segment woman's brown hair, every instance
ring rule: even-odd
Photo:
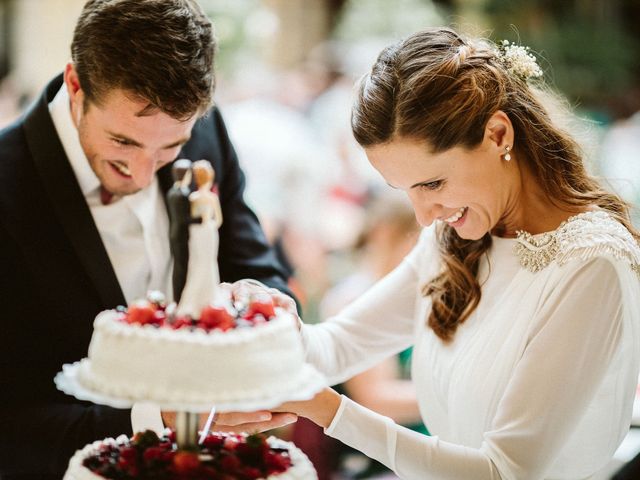
[[[364,76],[359,85],[352,113],[352,130],[357,141],[364,147],[382,144],[401,138],[423,141],[431,153],[439,153],[456,146],[472,149],[481,143],[488,120],[498,109],[508,114],[514,129],[514,153],[520,161],[526,162],[552,202],[568,210],[580,211],[595,205],[607,211],[630,231],[638,241],[640,235],[630,224],[628,205],[617,196],[604,190],[585,170],[579,146],[570,135],[553,123],[540,100],[546,92],[507,70],[500,59],[497,47],[486,40],[468,40],[449,28],[438,28],[421,31],[383,50],[369,73]],[[489,232],[478,240],[461,239],[452,227],[442,224],[437,231],[443,264],[442,272],[423,287],[423,294],[432,298],[432,307],[427,323],[444,342],[451,340],[458,326],[470,316],[480,301],[481,289],[477,277],[480,258],[492,246]]]

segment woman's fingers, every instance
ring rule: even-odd
[[[215,425],[234,426],[249,423],[256,423],[266,421],[270,421],[272,417],[271,411],[261,410],[263,411],[247,412],[231,412],[219,413],[215,420]]]
[[[296,317],[298,317],[297,305],[293,299],[287,295],[286,295],[275,289],[270,289],[274,305],[278,306],[282,308]]]
[[[296,317],[298,316],[297,307],[295,301],[289,296],[284,294],[275,288],[271,288],[253,279],[246,279],[237,281],[232,284],[226,283],[221,284],[221,288],[230,292],[234,302],[238,302],[246,305],[252,297],[260,295],[268,295],[272,300],[274,305],[284,309]]]
[[[281,427],[293,423],[298,419],[297,415],[289,413],[270,413],[266,416],[252,416],[245,413],[225,413],[220,415],[218,419],[210,429],[214,431],[229,432],[249,432],[247,433],[261,432]],[[254,420],[257,418],[262,418],[265,420]]]
[[[267,411],[258,411],[256,412],[232,412],[220,413],[215,416],[215,421],[210,427],[210,431],[214,431],[238,433],[246,432],[251,433],[261,432],[281,427],[296,422],[299,417],[295,414],[287,412],[279,413]],[[162,417],[165,427],[175,429],[176,412],[162,412]],[[208,414],[204,413],[200,415],[199,428],[204,428],[207,420]]]

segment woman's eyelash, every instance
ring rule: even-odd
[[[421,188],[433,191],[439,190],[444,184],[444,180],[438,180],[426,183],[420,185]]]

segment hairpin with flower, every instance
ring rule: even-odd
[[[505,39],[498,43],[499,55],[499,59],[510,73],[519,77],[524,80],[543,76],[543,73],[534,55],[530,52],[530,48],[512,43]]]

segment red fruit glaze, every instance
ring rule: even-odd
[[[178,451],[174,457],[173,461],[173,465],[176,473],[181,474],[188,474],[193,472],[199,468],[200,462],[196,453],[184,451]]]
[[[227,473],[231,473],[241,467],[241,462],[239,458],[235,456],[231,455],[226,455],[220,459],[220,466],[223,472]]]
[[[232,436],[229,436],[224,439],[223,446],[226,450],[230,451],[234,451],[238,445],[239,441],[236,437]]]
[[[192,327],[192,322],[190,318],[186,317],[179,317],[175,319],[175,321],[171,324],[171,328],[176,329]]]
[[[235,321],[234,316],[229,313],[224,307],[218,306],[207,306],[202,309],[199,322],[199,326],[201,326],[207,330],[218,329],[225,331],[235,327]]]
[[[128,308],[127,317],[127,322],[132,323],[144,325],[146,324],[155,323],[154,317],[156,310],[152,306],[148,305],[133,305]]]
[[[150,463],[157,460],[161,460],[165,458],[166,448],[159,446],[156,447],[150,447],[144,451],[143,455],[143,459],[146,463]]]
[[[161,326],[166,322],[166,313],[162,310],[159,309],[154,312],[153,320],[149,323],[152,323],[156,325]]]
[[[247,311],[243,318],[250,319],[256,315],[260,314],[267,320],[275,316],[275,308],[273,302],[271,298],[267,296],[260,296],[250,302]]]

